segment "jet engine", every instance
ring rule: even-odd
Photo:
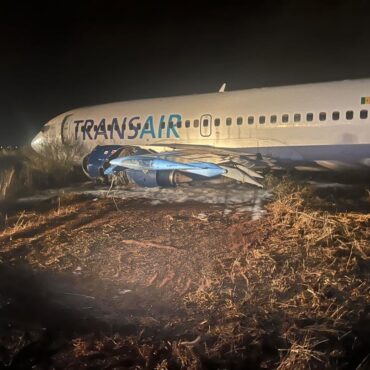
[[[123,151],[124,147],[119,145],[110,145],[108,146],[98,146],[88,155],[83,159],[82,167],[84,172],[89,178],[97,180],[98,179],[105,179],[104,171],[109,165],[109,160],[115,158]]]
[[[120,145],[110,145],[108,146],[97,146],[89,155],[84,158],[82,167],[86,175],[91,179],[103,181],[108,183],[112,175],[106,175],[105,171],[110,165],[110,161],[120,156],[141,155],[151,153],[149,151],[139,148],[119,146]],[[142,187],[172,187],[182,183],[184,183],[192,181],[192,177],[181,173],[175,170],[146,170],[146,171],[123,168],[119,168],[115,171],[114,175],[121,179],[123,183],[130,183],[130,182]]]
[[[164,170],[162,171],[148,171],[144,172],[139,170],[126,169],[125,172],[126,177],[132,182],[140,186],[145,187],[174,187],[181,183],[191,182],[192,178],[175,170],[169,171]]]
[[[125,184],[134,183],[143,187],[169,187],[188,182],[198,179],[215,178],[219,176],[225,176],[244,183],[248,183],[259,187],[263,187],[253,178],[260,178],[263,176],[240,163],[223,163],[216,164],[211,162],[176,160],[181,158],[172,159],[168,153],[159,153],[138,147],[110,145],[112,146],[98,146],[84,159],[83,164],[84,171],[91,179],[102,180],[107,183],[111,180],[116,180]]]

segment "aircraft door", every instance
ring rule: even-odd
[[[206,137],[207,137],[211,136],[212,132],[212,116],[209,114],[205,114],[201,116],[200,121],[200,132],[201,136]]]
[[[70,143],[71,143],[74,137],[73,138],[74,131],[73,133],[72,122],[72,118],[71,120],[72,114],[71,114],[64,117],[61,126],[61,139],[63,144]]]

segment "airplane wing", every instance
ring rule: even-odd
[[[212,146],[206,145],[185,144],[171,143],[170,144],[166,143],[167,144],[151,144],[150,147],[163,147],[163,146],[174,149],[173,153],[178,153],[180,149],[189,153],[199,153],[197,154],[206,153],[224,155],[241,155],[253,158],[257,155],[248,151],[242,152],[238,149],[238,150],[231,148],[220,148]]]
[[[166,144],[166,147],[176,149],[172,151],[167,151],[159,153],[152,153],[155,155],[159,154],[163,154],[183,157],[182,156],[186,155],[188,156],[192,155],[197,156],[197,155],[201,158],[209,157],[211,156],[217,160],[216,158],[220,158],[222,161],[226,158],[234,159],[240,161],[246,161],[255,168],[263,169],[270,168],[274,168],[276,165],[276,160],[273,159],[267,156],[262,157],[261,154],[252,153],[247,151],[241,151],[240,149],[226,148],[219,148],[211,146],[202,145],[186,144],[179,144],[175,143],[171,144]],[[151,148],[157,147],[162,147],[162,144],[151,144]]]

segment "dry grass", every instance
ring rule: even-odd
[[[27,195],[43,188],[64,186],[82,178],[81,174],[76,169],[80,169],[77,159],[82,154],[82,146],[73,144],[66,144],[62,145],[56,142],[44,145],[42,153],[37,153],[27,146],[17,151],[0,153],[0,200],[16,196],[22,196]]]
[[[81,144],[71,143],[66,143],[62,144],[58,141],[49,142],[42,147],[40,153],[36,153],[28,149],[24,149],[25,156],[29,159],[30,167],[35,170],[47,173],[53,178],[55,182],[65,184],[69,179],[69,175],[74,171],[74,167],[80,164],[80,159],[83,155],[84,152]]]
[[[238,224],[230,228],[232,244],[240,247],[235,250],[231,250],[227,258],[221,259],[213,277],[209,275],[197,290],[186,295],[185,302],[210,313],[218,310],[220,320],[209,326],[208,333],[216,339],[207,349],[210,356],[227,353],[242,356],[246,349],[253,347],[263,358],[265,349],[261,343],[266,342],[272,351],[280,350],[280,361],[266,359],[265,364],[266,368],[291,369],[328,369],[336,366],[342,361],[349,342],[358,340],[358,334],[364,340],[369,332],[367,328],[362,334],[354,333],[370,309],[370,289],[369,285],[370,271],[370,215],[357,213],[332,213],[310,209],[311,192],[306,188],[297,186],[284,179],[275,189],[276,198],[268,207],[268,215],[263,221]],[[357,350],[361,354],[366,344],[361,344]]]
[[[283,352],[287,352],[281,361],[277,369],[278,370],[288,370],[292,369],[301,370],[306,370],[312,368],[314,364],[319,366],[321,364],[325,367],[325,353],[315,350],[315,346],[316,347],[324,342],[316,342],[308,336],[303,338],[302,343],[292,341],[291,346],[287,351],[281,350]]]
[[[157,238],[143,233],[143,213],[123,206],[119,215],[129,215],[118,219],[118,213],[112,214],[114,206],[104,211],[102,201],[100,214],[90,203],[85,215],[80,207],[68,203],[50,211],[45,219],[23,213],[2,233],[8,238],[37,227],[44,228],[44,238],[37,250],[29,251],[25,259],[33,266],[67,272],[75,270],[77,265],[90,270],[94,277],[123,286],[131,279],[134,287],[149,281],[150,289],[157,283],[157,291],[171,298],[175,313],[163,318],[163,314],[134,318],[140,323],[137,334],[126,335],[123,331],[111,336],[95,333],[75,338],[70,347],[69,366],[91,366],[99,355],[103,363],[95,363],[97,368],[108,363],[115,367],[123,366],[141,369],[174,369],[259,368],[285,370],[326,369],[367,369],[369,364],[370,330],[370,215],[365,213],[319,210],[314,193],[307,188],[296,185],[286,180],[274,184],[275,198],[267,207],[267,214],[263,219],[256,221],[231,215],[219,221],[207,221],[206,228],[203,221],[184,215],[179,222],[172,212],[155,209]],[[173,263],[179,274],[172,281],[185,281],[188,276],[181,275],[190,259],[198,260],[203,247],[206,252],[199,266],[194,264],[199,275],[187,288],[186,294],[177,294],[175,288],[166,291],[159,282],[171,272],[167,269]],[[81,225],[75,235],[59,221],[69,214],[85,222],[72,222],[73,227]],[[211,245],[204,235],[211,227],[219,242]],[[173,246],[178,226],[183,233],[181,244]],[[190,237],[193,245],[188,254],[181,250]],[[47,228],[47,219],[52,219],[52,225],[58,225],[51,234]],[[160,280],[151,270],[154,264],[163,275]],[[214,212],[208,219],[219,220]],[[59,233],[64,242],[57,244]],[[150,219],[145,228],[152,228]],[[97,251],[103,245],[100,257]],[[177,309],[183,310],[177,317]],[[20,238],[19,244],[27,243]]]

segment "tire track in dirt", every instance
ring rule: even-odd
[[[46,220],[37,225],[30,223],[20,230],[16,229],[12,233],[12,229],[5,229],[0,235],[0,253],[5,258],[11,258],[16,259],[25,254],[30,250],[39,247],[43,240],[50,238],[59,238],[63,232],[68,234],[68,230],[77,230],[81,227],[90,223],[98,218],[102,217],[114,209],[106,205],[97,208],[90,202],[83,202],[79,208],[75,209],[70,213],[66,215],[61,214],[56,211],[51,211],[41,216]]]
[[[22,257],[33,266],[52,269],[56,271],[73,271],[78,268],[87,276],[119,283],[131,289],[147,290],[147,295],[159,295],[165,300],[175,300],[199,286],[203,273],[212,269],[215,262],[215,256],[221,244],[220,239],[225,231],[225,222],[220,222],[221,212],[219,208],[196,204],[185,208],[181,205],[166,204],[152,205],[146,201],[119,200],[116,204],[110,199],[102,199],[95,201],[86,201],[79,204],[70,215],[58,216],[55,211],[42,214],[47,220],[31,232],[22,231],[12,234],[19,238],[12,241],[12,245],[8,246],[6,254],[3,247],[3,257],[15,260]],[[200,219],[197,213],[207,213],[215,226],[211,232],[207,230],[208,220]],[[156,216],[148,219],[148,212]]]

